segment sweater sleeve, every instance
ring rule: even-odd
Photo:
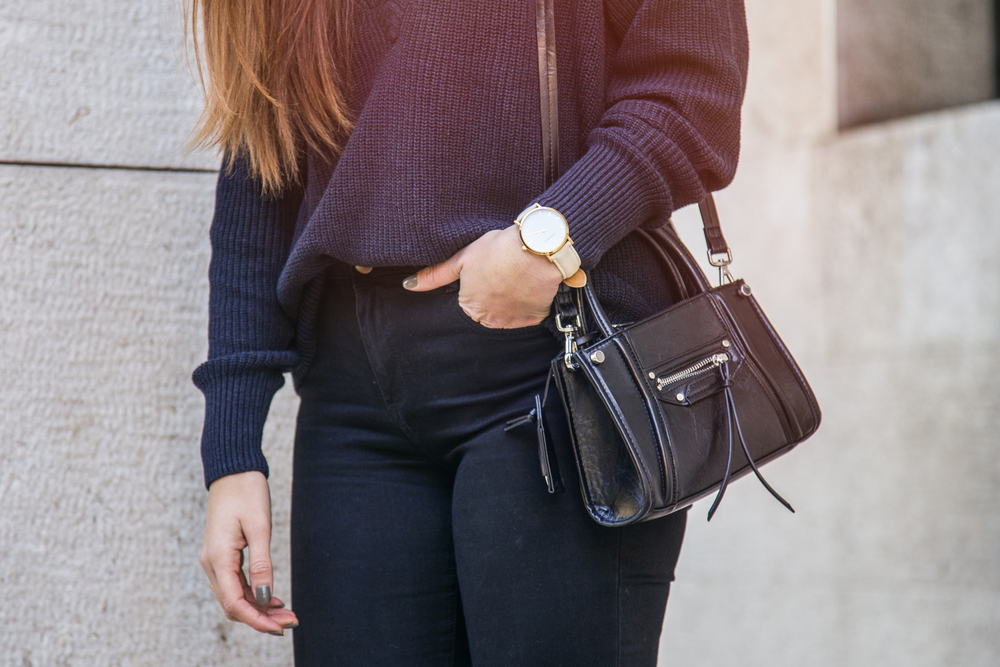
[[[537,201],[554,208],[566,215],[575,245],[585,268],[592,268],[605,252],[635,228],[662,220],[678,208],[703,199],[705,191],[721,189],[733,179],[739,155],[740,113],[747,78],[748,42],[743,0],[642,0],[612,60],[604,116],[587,137],[584,153]]]
[[[209,358],[194,371],[193,381],[205,396],[205,415],[201,447],[206,487],[223,475],[253,470],[268,474],[268,466],[261,450],[262,431],[274,393],[284,384],[283,372],[297,364],[298,356],[292,348],[294,325],[277,300],[277,282],[292,245],[295,218],[301,198],[296,192],[275,198],[264,197],[258,180],[249,177],[244,164],[238,158],[231,173],[221,169],[217,185],[215,211],[210,232],[212,255],[209,270]]]

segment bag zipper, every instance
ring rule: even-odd
[[[726,353],[717,353],[703,359],[689,367],[665,377],[657,378],[656,381],[657,388],[660,392],[667,386],[701,373],[712,368],[716,368],[723,363],[730,361],[730,356]]]

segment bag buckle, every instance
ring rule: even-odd
[[[711,250],[707,250],[709,264],[719,269],[719,285],[735,282],[735,278],[732,275],[728,267],[733,258],[731,250],[726,248],[724,258],[722,253],[717,253],[713,254]]]
[[[561,314],[556,314],[555,319],[556,329],[565,335],[564,362],[568,370],[573,371],[578,370],[579,366],[573,359],[573,354],[577,351],[576,334],[580,327],[580,320],[578,315],[572,315],[573,324],[563,325]]]

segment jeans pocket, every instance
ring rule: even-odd
[[[473,319],[464,309],[458,301],[458,292],[457,287],[449,300],[453,310],[457,315],[459,319],[468,329],[484,335],[499,338],[523,338],[536,336],[543,334],[551,336],[545,325],[546,318],[537,324],[513,328],[494,328],[488,327]]]

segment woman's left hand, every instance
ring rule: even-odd
[[[458,303],[472,319],[489,328],[518,328],[536,325],[546,318],[563,276],[549,258],[523,250],[517,226],[513,225],[505,229],[490,231],[443,262],[423,269],[405,281],[403,285],[412,291],[429,291],[460,280]]]

